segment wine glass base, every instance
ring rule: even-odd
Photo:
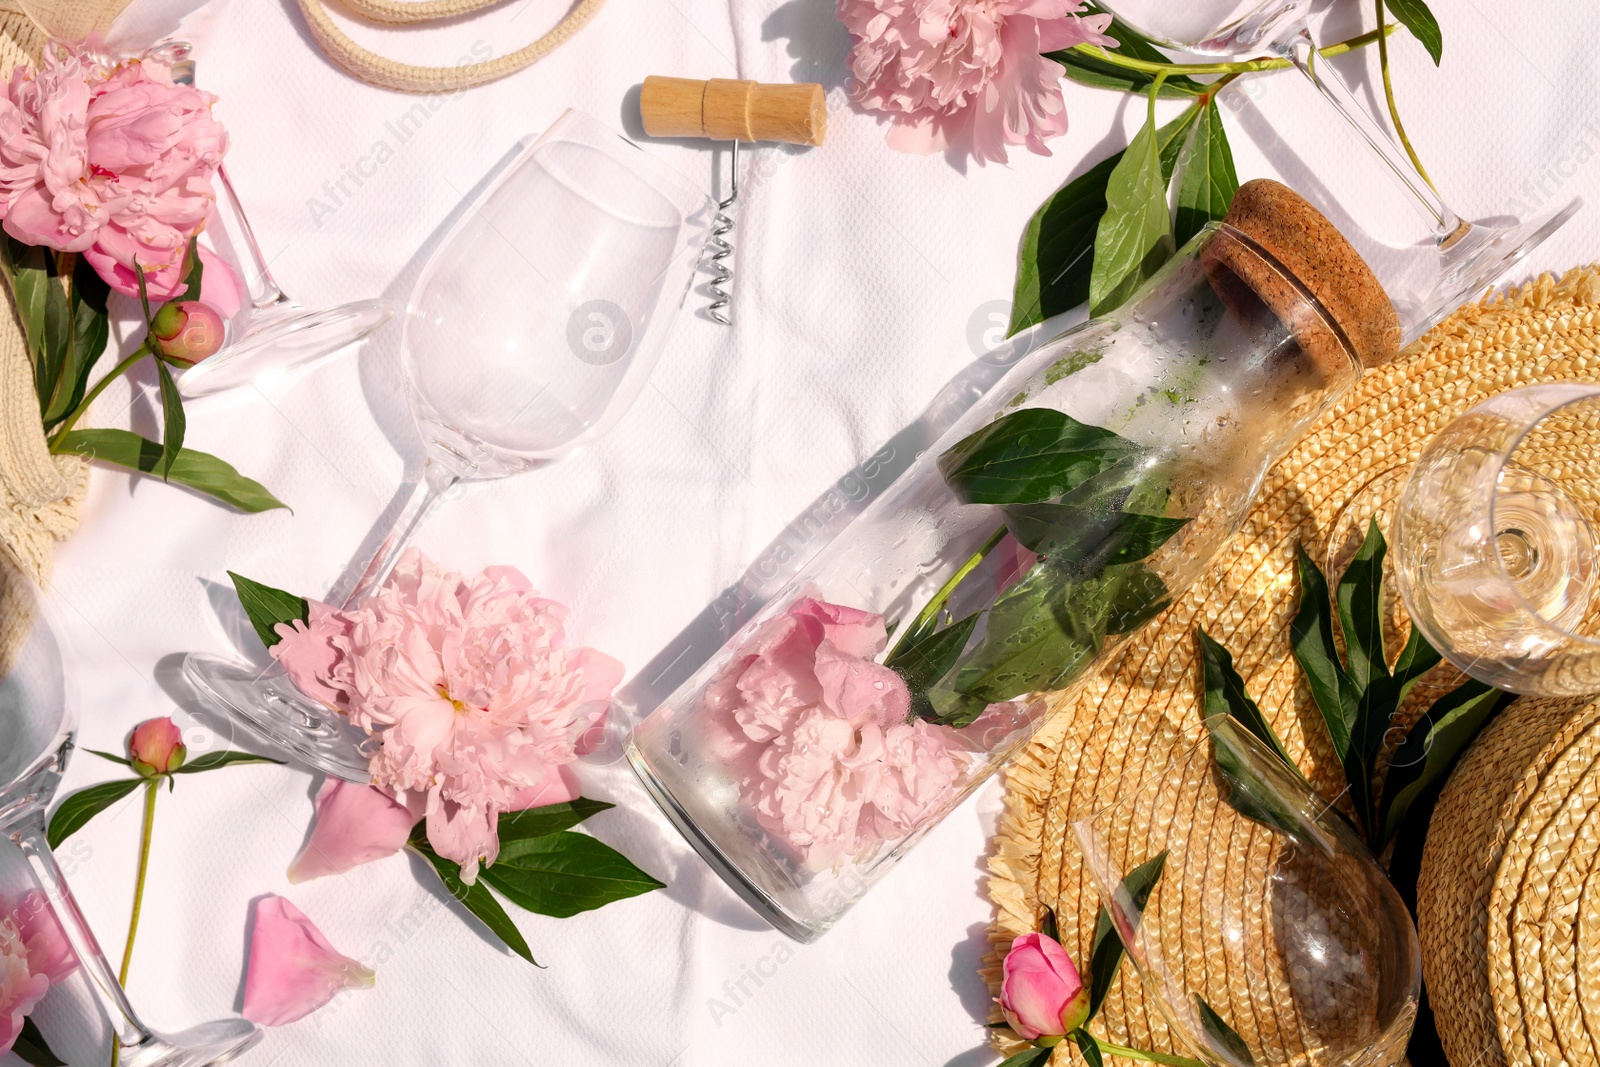
[[[376,741],[349,724],[340,714],[302,694],[281,668],[260,669],[243,663],[208,654],[190,653],[185,659],[182,672],[204,701],[224,710],[254,733],[303,763],[347,781],[368,783],[369,749]]]
[[[186,370],[176,381],[180,391],[186,398],[200,397],[253,382],[267,374],[300,368],[361,340],[393,315],[393,306],[386,299],[361,300],[328,309],[309,309],[287,300],[253,311],[249,329],[220,352]]]
[[[124,1067],[197,1067],[228,1062],[258,1042],[263,1034],[251,1022],[241,1018],[233,1018],[200,1025],[172,1035],[151,1034],[145,1042],[120,1048],[119,1063]]]
[[[1576,214],[1582,206],[1582,199],[1577,198],[1548,214],[1526,221],[1519,220],[1505,225],[1482,222],[1471,223],[1463,235],[1439,247],[1441,278],[1413,321],[1407,324],[1405,343],[1410,342],[1464,304],[1481,298],[1492,285]]]

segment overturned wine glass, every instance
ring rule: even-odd
[[[359,601],[385,581],[414,532],[454,485],[501,478],[546,465],[599,438],[615,424],[644,386],[688,289],[715,210],[706,193],[598,121],[570,110],[515,159],[465,210],[424,267],[406,307],[402,348],[411,412],[426,448],[426,466],[363,569],[358,559],[327,599],[340,608]],[[183,671],[204,700],[228,712],[290,755],[318,769],[352,781],[366,781],[370,739],[299,690],[279,668],[263,672],[230,658],[191,652]]]
[[[45,818],[74,747],[76,716],[70,698],[69,658],[57,631],[51,625],[47,605],[33,584],[6,565],[0,563],[0,830],[18,845],[45,894],[85,974],[92,994],[110,1022],[121,1067],[198,1067],[227,1061],[256,1042],[261,1034],[252,1023],[238,1017],[214,1021],[174,1034],[160,1034],[144,1024],[133,1008],[77,904],[49,844]]]

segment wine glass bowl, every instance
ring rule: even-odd
[[[1135,766],[1124,773],[1109,807],[1072,825],[1089,870],[1142,983],[1184,1053],[1215,1067],[1388,1067],[1402,1058],[1415,1016],[1420,986],[1420,956],[1415,928],[1399,895],[1355,832],[1303,779],[1235,719],[1220,715],[1207,720],[1209,737],[1170,764]],[[1158,868],[1153,884],[1140,876]]]
[[[698,225],[687,225],[706,196],[674,174],[641,170],[650,157],[604,128],[570,111],[547,136],[529,147],[461,217],[423,270],[406,307],[402,347],[414,414],[436,459],[447,464],[476,456],[472,478],[510,473],[569,452],[608,430],[630,405],[648,375],[670,317],[654,313],[675,286],[686,291],[702,241]],[[635,157],[627,167],[617,165],[620,152]]]
[[[564,457],[609,430],[635,399],[655,364],[692,277],[715,209],[709,195],[600,122],[570,110],[513,158],[478,196],[468,202],[424,266],[408,301],[403,323],[402,364],[411,410],[428,457],[423,471],[374,537],[377,547],[368,560],[359,558],[327,599],[337,608],[351,605],[379,586],[393,568],[413,533],[456,483],[509,476]],[[279,667],[262,671],[224,656],[190,653],[183,673],[205,701],[226,711],[293,758],[348,781],[366,781],[370,752],[377,742],[349,725],[337,712],[303,695]]]
[[[1257,53],[1267,49],[1284,27],[1304,18],[1311,0],[1193,0],[1176,4],[1168,0],[1112,0],[1098,5],[1160,45],[1196,55],[1226,57]]]
[[[1519,388],[1502,393],[1462,414],[1433,438],[1409,474],[1396,511],[1394,535],[1398,584],[1413,621],[1446,658],[1470,675],[1496,687],[1518,693],[1551,696],[1584,695],[1600,689],[1600,497],[1600,385],[1568,383]]]
[[[17,844],[50,904],[83,970],[92,994],[109,1020],[123,1067],[197,1067],[224,1062],[253,1045],[261,1035],[252,1023],[237,1017],[213,1021],[176,1034],[160,1034],[139,1020],[77,905],[48,843],[45,818],[73,748],[75,725],[69,682],[68,655],[43,598],[26,578],[0,562],[0,760],[0,831]]]

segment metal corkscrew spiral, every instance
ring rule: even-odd
[[[729,212],[738,200],[740,144],[767,141],[813,146],[820,145],[825,137],[827,109],[822,85],[811,83],[788,85],[719,79],[703,81],[653,76],[645,78],[640,89],[640,113],[645,132],[652,137],[699,137],[732,142],[729,160],[729,195],[717,201],[702,261],[713,274],[706,290],[712,301],[705,309],[708,317],[719,324],[732,326],[731,307],[733,270],[728,261],[735,249],[728,237],[736,225]]]
[[[731,297],[728,287],[734,273],[726,261],[732,256],[735,247],[726,237],[735,227],[734,219],[727,213],[737,202],[738,194],[739,141],[733,140],[729,161],[730,191],[727,197],[719,201],[707,244],[708,255],[705,260],[713,275],[706,289],[713,300],[705,309],[710,318],[723,325],[732,326],[730,307]]]

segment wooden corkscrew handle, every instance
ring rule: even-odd
[[[643,81],[639,105],[645,130],[651,137],[696,137],[747,142],[772,141],[814,146],[822,143],[826,133],[827,113],[823,86],[814,83],[776,84],[724,79],[698,80],[650,76]]]

